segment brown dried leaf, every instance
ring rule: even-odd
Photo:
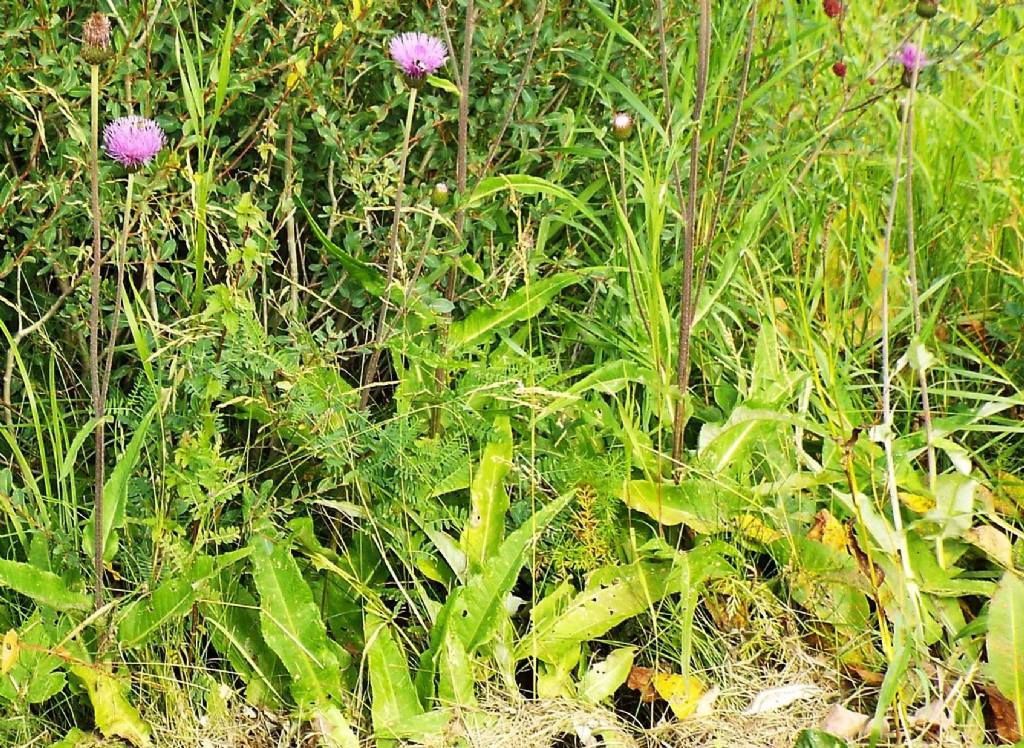
[[[656,670],[652,668],[642,667],[634,665],[631,669],[627,678],[626,684],[628,688],[638,691],[640,695],[640,701],[646,703],[652,703],[658,699],[658,693],[654,683],[654,677],[656,674]]]
[[[1021,732],[1017,720],[1013,704],[993,685],[984,685],[983,689],[988,697],[988,702],[991,712],[993,726],[1000,739],[1007,743],[1015,743],[1021,740]]]
[[[882,569],[873,563],[860,547],[856,537],[856,533],[852,520],[847,526],[847,536],[848,546],[851,553],[857,561],[862,574],[869,580],[874,588],[880,588],[885,579],[885,575]]]
[[[868,730],[870,723],[870,717],[845,708],[839,704],[834,704],[821,722],[820,729],[831,734],[844,739],[856,739]]]

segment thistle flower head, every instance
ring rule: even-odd
[[[928,64],[924,50],[912,43],[906,43],[896,56],[896,62],[904,67],[905,72],[911,73],[915,70],[920,70]]]
[[[111,29],[109,21],[103,13],[92,13],[82,26],[82,46],[81,53],[84,60],[91,64],[98,64],[109,58],[111,53]]]
[[[135,171],[152,160],[163,147],[165,138],[163,131],[155,121],[135,116],[129,116],[116,119],[104,128],[104,147],[108,155],[130,170]]]
[[[390,41],[390,55],[408,77],[413,81],[420,81],[426,76],[432,74],[446,62],[448,56],[445,44],[440,40],[427,34],[419,32],[399,34]]]

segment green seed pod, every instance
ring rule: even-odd
[[[925,19],[931,19],[938,13],[938,5],[937,0],[919,0],[916,7],[916,11],[918,16]]]
[[[444,206],[449,202],[450,194],[450,190],[447,184],[443,182],[438,182],[433,188],[430,198],[431,204],[435,207],[440,208]]]

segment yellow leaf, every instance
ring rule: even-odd
[[[18,634],[16,630],[12,629],[5,634],[0,652],[0,675],[6,675],[13,667],[18,657],[19,645]]]
[[[669,705],[676,717],[681,720],[693,714],[705,692],[705,688],[701,681],[692,676],[687,677],[679,674],[656,673],[653,678],[653,682],[658,693]]]
[[[287,76],[286,83],[286,88],[291,89],[295,84],[298,80],[299,76],[297,72],[293,71]]]
[[[300,77],[305,77],[307,70],[307,61],[303,58],[298,58],[296,61],[296,69]]]
[[[837,520],[827,509],[822,509],[815,516],[815,523],[807,535],[807,539],[819,542],[837,552],[846,552],[847,547],[846,540],[846,531],[842,523]]]
[[[361,17],[363,11],[362,6],[361,0],[353,0],[352,5],[352,19],[355,20]]]
[[[345,27],[343,21],[339,20],[335,25],[332,32],[332,39],[337,40],[343,32]]]
[[[903,505],[915,512],[922,514],[926,513],[935,508],[935,503],[934,499],[924,495],[900,491],[899,497]]]
[[[742,514],[738,519],[740,531],[748,538],[762,544],[769,544],[778,540],[783,537],[782,533],[769,526],[759,518],[751,514]]]

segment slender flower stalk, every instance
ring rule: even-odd
[[[90,66],[91,133],[90,146],[90,172],[91,192],[90,201],[93,237],[93,248],[91,286],[91,302],[89,323],[90,343],[89,367],[93,414],[96,424],[94,431],[94,529],[93,542],[95,583],[94,590],[94,606],[97,610],[103,606],[103,534],[104,518],[103,495],[105,460],[104,402],[101,394],[99,346],[100,282],[102,259],[101,218],[99,195],[99,65],[93,62]]]
[[[390,242],[386,282],[374,338],[377,347],[371,355],[363,380],[360,402],[361,408],[366,408],[370,395],[370,390],[376,379],[382,348],[389,302],[388,297],[390,286],[394,278],[396,263],[399,256],[399,232],[407,165],[412,133],[412,126],[418,89],[425,77],[433,74],[448,60],[447,48],[441,40],[420,32],[400,34],[391,40],[389,47],[391,57],[402,71],[409,86],[409,96],[396,191]]]
[[[891,251],[901,174],[904,167],[905,154],[911,111],[910,105],[903,107],[900,134],[897,147],[892,188],[890,193],[886,224],[883,237],[881,295],[880,313],[881,319],[881,360],[882,410],[880,436],[878,440],[882,442],[886,469],[886,488],[890,503],[890,511],[903,573],[905,599],[910,605],[911,619],[916,625],[920,625],[920,594],[910,562],[910,553],[900,507],[893,449],[894,436],[894,423],[892,402],[891,335],[889,320],[889,298]],[[919,67],[912,70],[912,80],[915,86]]]
[[[700,0],[695,102],[692,118],[694,124],[691,142],[684,242],[683,273],[681,289],[679,344],[676,380],[679,398],[674,417],[672,459],[676,467],[680,464],[683,448],[683,433],[685,426],[686,398],[689,386],[691,348],[690,343],[693,304],[694,256],[696,251],[697,229],[696,199],[698,188],[698,170],[701,145],[702,118],[707,87],[711,36],[711,0]],[[663,0],[656,0],[658,20],[661,70],[666,112],[670,134],[671,114]],[[682,205],[682,189],[677,164],[673,168],[677,195]]]
[[[458,77],[460,88],[457,140],[456,187],[459,196],[465,195],[467,186],[468,137],[468,119],[471,88],[472,49],[476,15],[474,0],[467,0],[465,13],[461,71]],[[454,216],[454,225],[457,241],[462,242],[464,238],[466,216],[464,208],[459,207]],[[445,298],[452,303],[455,297],[456,269],[454,265],[449,269],[445,289]],[[440,366],[435,369],[435,386],[439,395],[447,383],[447,374],[444,368]],[[435,407],[431,416],[430,435],[436,435],[440,427],[441,407]]]
[[[368,405],[371,388],[375,381],[383,348],[383,337],[389,303],[389,289],[394,277],[396,264],[399,253],[399,233],[407,164],[410,147],[413,120],[418,89],[412,85],[409,89],[408,106],[406,116],[402,150],[400,158],[389,247],[389,253],[384,294],[381,301],[381,306],[374,338],[376,346],[368,363],[363,382],[359,406],[364,410]]]
[[[907,96],[906,113],[906,175],[904,180],[906,205],[908,268],[916,344],[923,345],[921,338],[923,326],[920,296],[916,265],[915,226],[913,184],[914,158],[913,141],[913,116],[920,66],[915,66],[911,73],[911,85]],[[927,367],[922,364],[914,367],[917,371],[920,389],[922,413],[927,443],[926,453],[930,490],[934,492],[937,480],[937,470],[928,382]],[[920,32],[923,39],[924,26]],[[924,59],[923,53],[919,56]]]

